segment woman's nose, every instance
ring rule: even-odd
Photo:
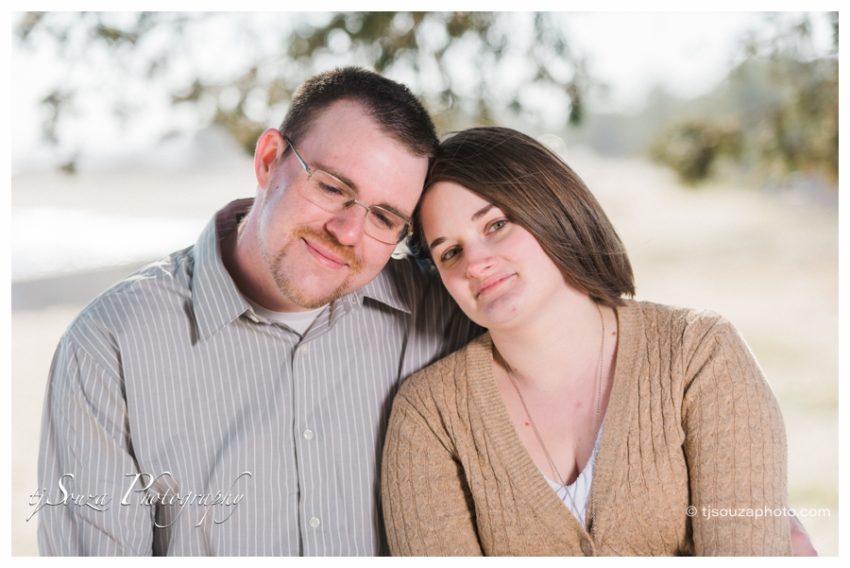
[[[467,246],[464,251],[466,263],[466,276],[469,278],[479,278],[488,274],[494,264],[494,258],[489,250],[485,246],[476,245],[474,246]]]

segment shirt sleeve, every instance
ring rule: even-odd
[[[417,408],[401,395],[394,400],[382,463],[382,501],[386,531],[391,554],[401,556],[478,556],[482,555],[475,525],[472,498],[461,466],[447,446],[445,433],[431,427]]]
[[[43,412],[38,474],[40,488],[35,501],[39,549],[41,555],[151,555],[152,549],[153,525],[150,506],[142,504],[137,492],[122,505],[125,494],[132,486],[139,469],[133,456],[126,401],[119,368],[109,369],[66,334],[58,346],[51,367]],[[103,338],[91,339],[94,345],[103,345]]]
[[[696,347],[686,366],[686,384],[683,405],[683,425],[685,432],[685,450],[689,472],[691,504],[688,514],[691,518],[696,555],[790,555],[790,538],[787,514],[787,451],[784,425],[778,404],[750,350],[730,322],[720,319],[700,338],[695,340]]]

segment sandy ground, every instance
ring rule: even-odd
[[[757,191],[710,187],[696,191],[679,189],[671,175],[639,160],[603,160],[577,150],[569,153],[567,158],[595,192],[622,236],[635,266],[639,298],[673,304],[709,308],[724,314],[741,330],[762,365],[782,407],[788,432],[790,504],[797,509],[825,509],[803,521],[822,555],[838,554],[838,499],[837,366],[838,322],[837,251],[838,221],[837,208],[813,204],[790,195],[766,195]],[[13,400],[12,547],[13,555],[36,555],[35,519],[28,522],[28,497],[36,488],[36,464],[42,399],[53,350],[68,323],[97,292],[132,270],[130,265],[87,273],[13,284],[12,341]],[[13,178],[13,209],[48,202],[55,207],[84,207],[99,211],[138,215],[209,215],[229,199],[251,193],[250,162],[237,162],[208,172],[155,174],[115,172],[68,179],[52,175]]]

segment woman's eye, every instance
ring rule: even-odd
[[[459,254],[459,250],[456,246],[447,250],[440,255],[440,261],[445,263],[451,260]]]
[[[499,219],[489,224],[487,228],[487,232],[495,232],[500,230],[507,225],[509,221],[506,219]]]

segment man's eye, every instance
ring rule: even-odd
[[[445,263],[451,260],[457,256],[460,252],[459,247],[453,247],[445,251],[444,251],[440,257],[440,261]]]
[[[392,229],[396,228],[399,224],[394,217],[387,213],[379,210],[371,209],[371,217],[376,224],[381,227],[388,229]]]
[[[321,182],[317,184],[321,191],[329,196],[336,197],[345,195],[345,192],[341,189],[337,187]]]

